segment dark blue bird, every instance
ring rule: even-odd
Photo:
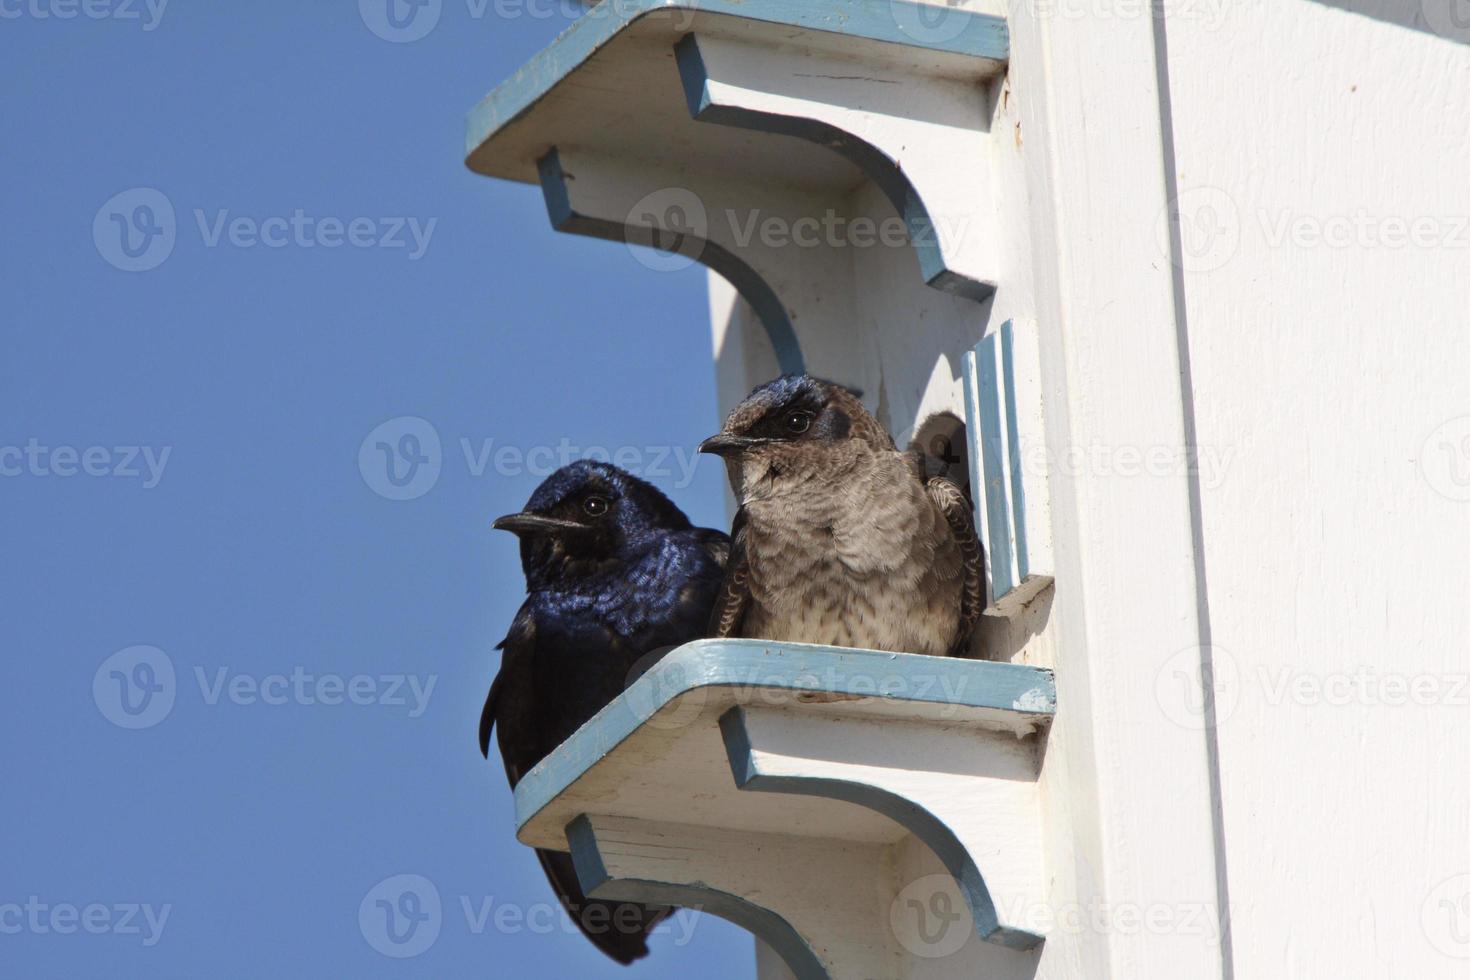
[[[722,532],[693,527],[683,513],[655,487],[610,464],[582,460],[557,470],[533,493],[524,511],[497,519],[493,527],[518,534],[528,594],[501,646],[504,655],[481,716],[479,735],[481,751],[488,757],[490,733],[498,724],[498,742],[511,786],[623,690],[635,668],[646,669],[648,655],[704,636],[728,556],[730,540]],[[587,937],[613,960],[626,964],[647,955],[647,934],[672,910],[588,900],[580,888],[568,854],[537,849],[537,854],[557,895]]]

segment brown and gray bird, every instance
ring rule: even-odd
[[[968,502],[959,487],[941,477],[924,480],[919,459],[898,451],[891,437],[850,390],[803,375],[787,375],[756,388],[728,417],[721,432],[702,443],[699,450],[723,456],[739,501],[725,581],[711,620],[711,634],[939,655],[963,653],[984,606],[984,557]]]

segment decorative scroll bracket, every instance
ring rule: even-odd
[[[472,111],[468,125],[468,165],[479,174],[541,184],[553,224],[561,230],[663,249],[635,255],[653,269],[701,261],[730,280],[753,308],[783,371],[808,370],[870,392],[876,409],[885,378],[893,388],[887,401],[906,426],[919,380],[894,375],[878,325],[905,322],[912,363],[923,364],[956,354],[955,337],[969,339],[1000,274],[993,200],[987,86],[1004,71],[1010,43],[1003,18],[908,0],[609,0],[596,6]]]
[[[754,44],[746,41],[689,34],[677,46],[676,55],[691,115],[700,121],[799,138],[829,148],[855,164],[883,192],[903,220],[924,280],[930,286],[980,302],[994,294],[997,275],[994,212],[990,179],[988,123],[971,82],[914,73],[912,64],[880,64]]]
[[[521,840],[533,846],[569,849],[590,896],[704,908],[760,934],[802,979],[859,976],[890,980],[923,975],[922,963],[942,956],[957,975],[1023,979],[1034,968],[1043,886],[1037,778],[1045,726],[1055,708],[1051,672],[1020,665],[738,640],[698,641],[673,651],[523,779],[515,791]]]
[[[1035,747],[1007,735],[909,725],[816,718],[788,710],[738,707],[723,716],[720,723],[736,784],[742,790],[824,797],[856,804],[888,817],[930,848],[958,883],[982,939],[1016,949],[1033,949],[1042,939],[1025,925],[1027,901],[1041,891],[1041,847]]]

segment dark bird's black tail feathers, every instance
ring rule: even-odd
[[[605,954],[622,965],[629,965],[649,954],[647,938],[654,928],[674,911],[670,908],[590,899],[582,892],[570,854],[537,848],[536,853],[553,888],[568,914],[587,938]]]

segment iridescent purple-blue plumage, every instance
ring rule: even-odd
[[[583,460],[556,471],[533,494],[523,512],[498,519],[495,526],[518,534],[528,595],[501,646],[504,656],[480,720],[480,747],[487,756],[492,727],[498,727],[498,742],[511,785],[627,687],[629,680],[668,649],[704,635],[728,554],[729,538],[717,531],[693,527],[682,512],[653,486],[609,464]],[[557,852],[537,851],[554,889],[590,940],[615,960],[626,964],[647,954],[646,935],[668,910],[639,907],[637,916],[611,909],[587,915],[588,901],[579,888],[568,856]]]

